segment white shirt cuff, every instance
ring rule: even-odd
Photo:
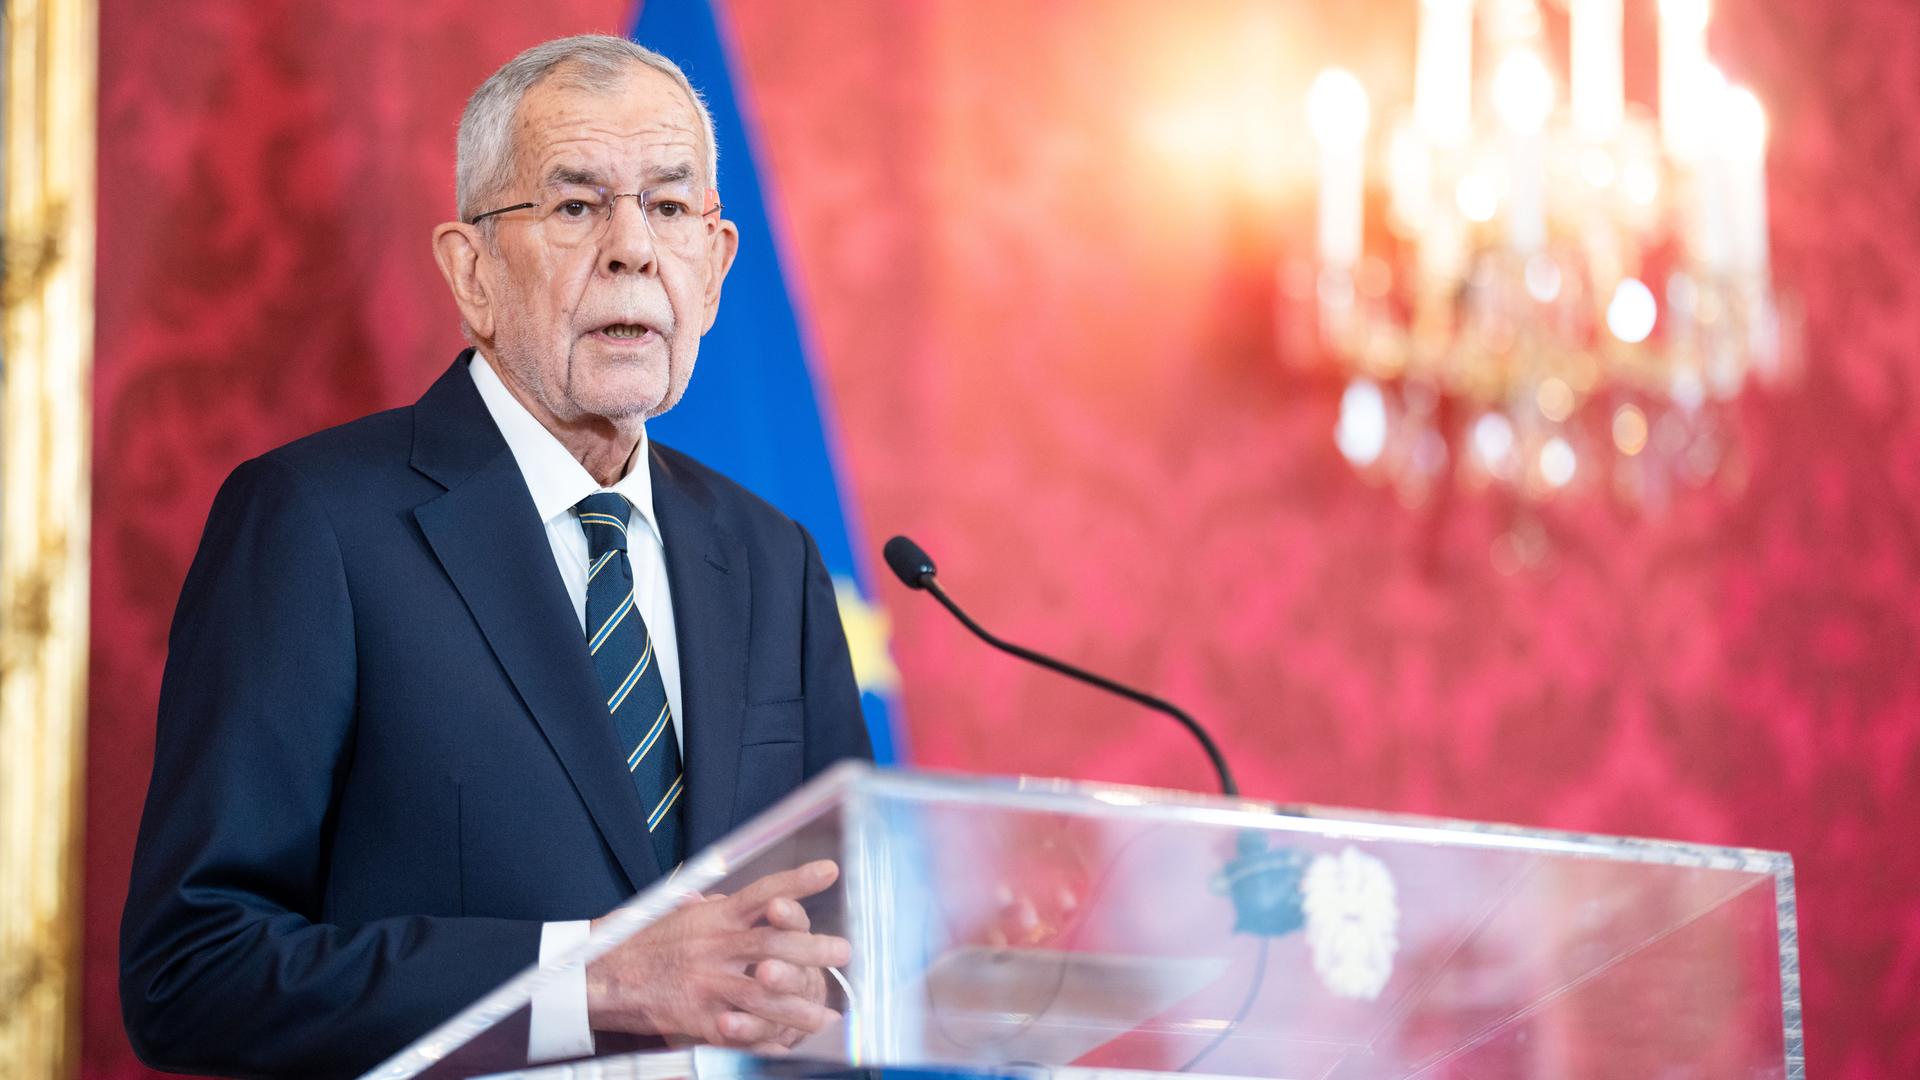
[[[532,996],[528,1056],[529,1064],[590,1056],[594,1051],[594,1041],[589,1022],[585,964],[563,973]],[[553,962],[584,943],[590,935],[590,920],[545,923],[542,928],[538,960],[543,965]]]

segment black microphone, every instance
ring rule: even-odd
[[[1300,928],[1304,921],[1301,881],[1307,861],[1305,853],[1285,848],[1269,851],[1264,834],[1247,828],[1237,835],[1237,856],[1226,865],[1216,884],[1231,897],[1237,916],[1234,930],[1268,937],[1284,935]],[[1218,746],[1198,722],[1172,704],[1122,684],[996,637],[974,621],[947,595],[938,582],[933,561],[912,539],[898,534],[884,545],[883,557],[901,582],[911,589],[928,591],[972,633],[996,648],[1046,668],[1113,693],[1173,717],[1198,740],[1215,769],[1223,794],[1238,799],[1239,789]],[[1256,991],[1265,970],[1264,948],[1253,985]]]
[[[1062,674],[1105,690],[1170,716],[1184,726],[1199,742],[1212,764],[1224,795],[1238,798],[1239,789],[1218,746],[1201,725],[1186,713],[1168,702],[1101,676],[999,638],[981,627],[950,598],[937,581],[934,563],[916,543],[904,535],[897,535],[884,544],[883,555],[892,571],[909,588],[928,591],[968,629],[993,647]]]
[[[936,569],[929,556],[914,541],[903,535],[897,535],[884,544],[883,555],[889,566],[900,580],[911,589],[921,590],[935,584]]]

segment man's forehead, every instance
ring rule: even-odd
[[[619,85],[602,90],[585,89],[562,78],[550,78],[530,90],[522,103],[514,133],[522,172],[537,180],[557,170],[678,171],[688,166],[703,174],[706,155],[705,131],[690,99],[672,79],[654,69],[639,66]]]

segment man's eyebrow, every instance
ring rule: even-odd
[[[609,182],[599,174],[591,169],[565,165],[553,167],[547,174],[546,183],[551,186],[581,186],[604,187],[609,186]]]
[[[690,164],[683,162],[675,165],[654,167],[647,172],[647,179],[650,184],[680,183],[693,179],[695,175],[695,168]]]
[[[609,188],[616,186],[614,182],[591,168],[568,165],[557,165],[547,173],[545,183],[549,186],[583,186]],[[695,178],[696,170],[692,164],[683,162],[671,165],[652,166],[646,173],[645,183],[649,186],[682,183]]]

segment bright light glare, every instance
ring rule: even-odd
[[[1724,110],[1729,96],[1730,86],[1725,74],[1716,64],[1702,62],[1688,73],[1686,106],[1694,123],[1703,127],[1701,135],[1711,139],[1714,125],[1722,122],[1721,114]]]
[[[1664,27],[1671,26],[1677,29],[1699,29],[1707,26],[1710,16],[1710,0],[1660,0],[1658,7],[1660,20]]]
[[[1649,427],[1644,412],[1636,406],[1630,403],[1621,405],[1615,412],[1612,422],[1612,433],[1615,444],[1622,454],[1630,457],[1639,454],[1645,447],[1648,439]]]
[[[1357,379],[1348,386],[1342,396],[1340,414],[1335,435],[1337,447],[1354,466],[1364,467],[1376,461],[1384,449],[1387,436],[1387,418],[1384,398],[1378,386],[1369,379]]]
[[[1308,119],[1316,141],[1323,147],[1351,148],[1363,143],[1369,122],[1369,101],[1364,87],[1352,73],[1340,68],[1329,68],[1319,74],[1311,86],[1308,97]]]
[[[1660,173],[1649,161],[1633,161],[1626,166],[1622,180],[1622,187],[1629,201],[1637,206],[1652,207],[1660,194]]]
[[[1472,432],[1472,439],[1475,452],[1483,466],[1491,472],[1500,472],[1513,446],[1514,436],[1511,424],[1503,415],[1496,413],[1486,413],[1475,422]]]
[[[1540,473],[1545,482],[1555,488],[1563,487],[1573,479],[1576,468],[1576,458],[1572,447],[1559,435],[1546,440],[1540,451],[1539,460]]]
[[[1563,422],[1571,415],[1576,403],[1575,395],[1566,381],[1556,376],[1550,376],[1542,381],[1535,394],[1535,403],[1541,414],[1548,420],[1555,423]]]
[[[1502,61],[1494,76],[1492,90],[1495,109],[1503,124],[1510,130],[1523,135],[1535,134],[1543,128],[1554,107],[1554,84],[1552,75],[1544,61],[1538,54],[1525,50],[1512,53]]]
[[[1753,92],[1743,87],[1728,86],[1721,100],[1720,117],[1722,145],[1730,156],[1738,160],[1752,160],[1764,157],[1768,134],[1768,118],[1764,107]]]
[[[1456,188],[1456,202],[1462,214],[1470,220],[1479,223],[1490,222],[1498,211],[1499,195],[1492,180],[1484,175],[1477,173],[1471,173],[1462,177]]]
[[[1608,306],[1606,319],[1609,330],[1619,340],[1628,344],[1637,344],[1645,340],[1653,330],[1657,316],[1657,306],[1653,295],[1644,283],[1634,278],[1626,278],[1619,283]]]
[[[1672,150],[1687,160],[1703,159],[1715,151],[1723,134],[1721,128],[1729,86],[1724,74],[1714,65],[1703,60],[1672,72],[1676,87],[1671,95],[1662,89],[1663,126]]]
[[[1694,108],[1708,110],[1707,115],[1711,116],[1725,101],[1729,88],[1729,83],[1724,73],[1718,66],[1711,63],[1701,63],[1690,72],[1690,89],[1695,96],[1693,102]]]

